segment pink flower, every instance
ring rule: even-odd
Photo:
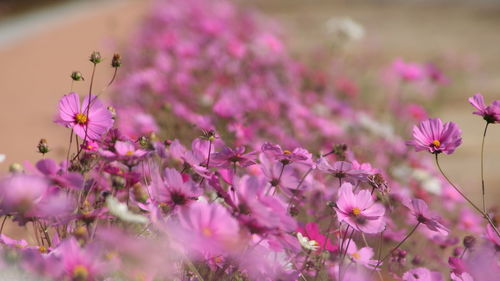
[[[427,204],[423,200],[419,199],[413,199],[405,204],[410,210],[412,214],[416,219],[420,223],[425,225],[428,229],[432,231],[437,232],[443,235],[448,235],[448,229],[440,223],[438,222],[437,218],[428,208]]]
[[[461,131],[456,124],[452,122],[448,122],[443,125],[442,121],[438,118],[432,118],[421,122],[417,125],[413,127],[413,137],[414,139],[408,142],[409,145],[414,146],[416,151],[428,150],[430,152],[434,154],[444,153],[449,154],[453,153],[456,148],[462,143],[461,135]]]
[[[288,150],[282,150],[281,146],[272,144],[267,142],[262,145],[262,151],[267,154],[271,156],[275,159],[282,162],[284,165],[294,162],[302,163],[311,162],[312,155],[306,150],[302,148],[296,148],[292,151]]]
[[[405,81],[416,81],[421,79],[424,78],[425,74],[425,69],[419,64],[410,62],[406,62],[399,58],[393,62],[392,67],[393,71],[400,76],[401,79]]]
[[[182,176],[177,170],[170,168],[165,168],[165,179],[163,182],[159,176],[160,175],[153,175],[151,193],[154,199],[158,202],[167,204],[173,208],[177,206],[183,206],[187,205],[196,200],[199,195],[196,187],[191,183],[183,180]]]
[[[347,253],[350,257],[353,262],[360,265],[364,266],[370,269],[372,269],[378,264],[377,260],[372,260],[373,255],[374,257],[374,252],[372,248],[368,247],[364,247],[360,249],[359,250],[354,241],[350,241],[350,243],[344,241],[344,245],[349,247],[347,249]]]
[[[483,117],[486,122],[491,123],[500,123],[500,100],[495,100],[491,105],[487,106],[485,105],[483,96],[480,93],[476,93],[474,96],[469,98],[468,100],[471,105],[475,107],[478,111],[473,112],[473,114],[479,115]]]
[[[114,147],[115,152],[104,150],[101,151],[101,155],[105,157],[113,158],[128,159],[135,159],[140,158],[147,154],[147,151],[146,151],[142,149],[136,149],[134,144],[124,141],[116,141]]]
[[[359,163],[356,163],[356,169],[352,163],[344,161],[337,161],[330,165],[327,160],[322,156],[318,161],[317,168],[322,171],[330,173],[336,178],[345,180],[351,183],[356,183],[360,180],[367,180],[367,177],[372,173],[363,169]],[[371,165],[370,168],[371,171]]]
[[[82,249],[74,238],[70,238],[70,239],[63,241],[57,248],[52,251],[50,255],[55,258],[53,261],[53,266],[62,270],[62,274],[72,280],[97,280],[97,277],[103,272],[103,264],[98,261],[98,253],[93,249]]]
[[[210,164],[216,167],[231,168],[238,163],[241,167],[245,167],[256,164],[255,160],[256,158],[256,152],[245,153],[245,147],[241,146],[235,148],[234,150],[226,146],[219,152],[211,154],[211,160]]]
[[[402,280],[405,281],[443,281],[443,279],[440,273],[438,272],[431,272],[429,269],[422,267],[418,268],[416,268],[408,271],[402,276]]]
[[[185,208],[180,209],[178,217],[178,229],[172,231],[179,231],[178,235],[173,237],[179,240],[184,247],[190,250],[194,254],[199,251],[210,254],[221,254],[237,247],[239,238],[239,225],[235,218],[232,217],[227,210],[219,204],[211,204],[201,201],[197,201]]]
[[[465,265],[462,259],[454,257],[450,257],[448,261],[449,264],[452,270],[450,274],[450,278],[454,281],[474,281],[474,280],[470,274],[466,272]]]
[[[16,213],[24,215],[33,215],[32,212],[36,210],[37,205],[42,201],[48,190],[48,183],[45,178],[37,176],[20,174],[22,175],[14,175],[10,177],[2,179],[0,182],[0,214],[7,214]]]
[[[59,102],[58,110],[59,112],[59,118],[55,121],[58,123],[74,130],[75,134],[83,139],[87,133],[87,138],[94,140],[97,139],[111,128],[113,124],[112,113],[94,96],[90,97],[92,98],[89,111],[88,108],[89,100],[88,95],[83,101],[83,106],[80,106],[80,100],[79,95],[73,92],[64,96]]]
[[[498,248],[500,248],[500,238],[496,233],[492,226],[488,224],[486,227],[486,239],[492,242]]]
[[[353,192],[353,186],[349,183],[344,183],[340,188],[338,194],[337,206],[336,210],[337,216],[340,222],[344,222],[355,229],[365,233],[377,233],[383,231],[385,224],[383,217],[386,209],[380,203],[375,203],[369,191],[367,190],[362,190],[355,194]]]
[[[315,246],[316,251],[319,252],[323,250],[335,251],[337,250],[337,246],[331,244],[330,239],[327,240],[325,236],[321,234],[317,223],[313,222],[310,222],[305,225],[305,228],[299,227],[298,232],[304,235],[308,240],[310,244]]]

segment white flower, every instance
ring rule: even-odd
[[[4,162],[6,158],[7,157],[3,154],[0,154],[0,163]]]
[[[348,17],[341,17],[339,18],[335,17],[331,17],[326,23],[326,27],[328,32],[334,35],[337,39],[349,41],[354,41],[362,39],[364,37],[365,33],[363,26]]]
[[[129,211],[127,205],[118,201],[117,199],[109,195],[106,199],[106,205],[110,213],[124,221],[138,223],[145,224],[149,221],[148,220],[147,218],[141,215],[136,214]]]
[[[314,240],[310,240],[299,232],[297,234],[297,238],[299,242],[302,247],[308,250],[315,251],[319,248],[319,246],[318,242]]]

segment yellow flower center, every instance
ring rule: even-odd
[[[87,123],[88,119],[86,115],[82,113],[78,113],[77,115],[76,113],[75,120],[77,123],[82,125]]]
[[[48,251],[48,249],[44,246],[39,246],[38,250],[39,250],[40,253],[47,253]]]
[[[361,212],[362,211],[358,208],[353,208],[352,213],[353,215],[358,216]]]
[[[126,151],[126,156],[133,156],[134,154],[134,152],[132,151],[128,151],[127,153]]]
[[[310,240],[309,242],[311,246],[316,247],[320,246],[319,245],[319,243],[318,242],[314,240]]]
[[[360,257],[360,254],[357,252],[355,252],[351,254],[352,258],[357,259],[361,258]]]
[[[211,234],[213,234],[211,229],[207,227],[204,227],[202,230],[202,234],[205,236],[209,237],[213,235]]]
[[[82,265],[78,265],[74,267],[73,272],[73,280],[87,280],[89,273],[86,267]]]
[[[441,144],[439,140],[434,140],[432,143],[433,146],[439,148]]]
[[[286,155],[292,154],[291,153],[291,151],[287,150],[285,150],[282,152]]]

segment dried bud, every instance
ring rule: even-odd
[[[202,135],[201,137],[206,140],[213,141],[216,139],[216,134],[215,130],[204,130],[202,131]]]
[[[476,242],[476,241],[475,237],[471,236],[465,236],[463,240],[463,244],[465,248],[473,248]]]
[[[423,262],[422,258],[416,255],[415,255],[411,262],[414,266],[419,266],[423,264]]]
[[[116,53],[113,56],[112,60],[111,65],[113,68],[117,68],[121,66],[122,62],[121,64],[121,58],[120,54]]]
[[[452,256],[457,257],[459,257],[464,251],[465,250],[461,247],[457,247],[453,249]]]
[[[49,148],[48,143],[46,139],[42,138],[39,142],[37,146],[38,152],[44,155],[50,151]]]
[[[326,205],[330,208],[335,208],[336,207],[336,203],[332,201],[328,201]]]
[[[385,193],[389,191],[389,187],[388,187],[387,183],[383,177],[380,173],[376,173],[378,174],[368,176],[368,183],[375,189],[382,193]]]
[[[91,55],[89,61],[95,64],[96,64],[100,63],[102,60],[100,52],[96,51],[93,51]]]
[[[70,76],[73,81],[84,81],[84,78],[81,72],[79,71],[73,71]]]
[[[299,214],[299,210],[296,206],[292,205],[289,209],[289,214],[292,216],[297,216]]]
[[[150,143],[149,139],[145,136],[141,136],[138,141],[142,148],[148,148],[150,147]]]

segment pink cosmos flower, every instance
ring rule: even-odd
[[[0,182],[0,214],[10,214],[14,213],[24,215],[34,215],[37,205],[42,201],[48,190],[48,183],[46,179],[38,176],[20,174],[22,175],[14,175],[10,177],[2,179]]]
[[[114,147],[115,152],[110,151],[106,150],[101,150],[100,153],[105,157],[111,158],[130,159],[135,159],[140,158],[147,154],[147,151],[142,149],[136,149],[135,145],[132,143],[125,141],[116,141]]]
[[[310,222],[306,224],[304,228],[300,227],[299,226],[298,232],[302,234],[303,236],[307,238],[310,244],[315,246],[316,252],[320,252],[325,249],[329,251],[336,251],[338,247],[336,245],[332,245],[330,239],[326,239],[325,235],[321,234],[317,223],[313,222]]]
[[[60,124],[73,129],[76,135],[83,139],[87,132],[87,138],[94,140],[97,139],[111,128],[113,124],[112,114],[95,96],[91,96],[91,100],[90,109],[88,110],[89,99],[88,95],[83,101],[82,107],[80,104],[80,99],[77,93],[73,92],[64,96],[59,102],[58,111],[60,112],[56,123]]]
[[[344,161],[337,161],[330,165],[327,160],[323,157],[318,160],[317,167],[318,169],[332,174],[337,178],[342,179],[354,184],[361,180],[366,180],[370,173],[365,170],[361,169],[361,166],[358,162],[355,169],[352,163]]]
[[[500,249],[500,236],[499,238],[492,226],[488,224],[486,227],[486,239],[492,242],[496,247]]]
[[[272,144],[266,141],[262,146],[262,151],[277,160],[282,162],[284,164],[288,164],[293,162],[304,163],[311,162],[312,156],[308,151],[302,148],[296,148],[292,151],[288,150],[282,150],[281,146]]]
[[[62,275],[71,280],[86,280],[84,281],[97,280],[98,276],[102,273],[104,265],[98,261],[98,253],[93,249],[82,249],[79,245],[75,238],[70,238],[64,241],[55,249],[49,254],[54,258],[52,266],[56,267],[62,270]]]
[[[425,225],[428,229],[432,231],[437,232],[443,235],[448,235],[448,229],[440,223],[439,223],[437,218],[429,209],[427,205],[424,200],[418,199],[413,199],[409,202],[404,203],[408,209],[409,208],[412,214],[416,219],[420,223]]]
[[[211,160],[210,164],[216,167],[232,168],[234,165],[238,164],[242,167],[245,167],[256,164],[255,160],[256,158],[256,152],[245,153],[245,147],[241,146],[235,148],[234,150],[226,146],[219,152],[211,154]]]
[[[356,230],[366,233],[379,233],[384,229],[385,223],[383,218],[385,211],[384,206],[378,203],[375,203],[372,196],[368,190],[362,190],[355,194],[354,195],[352,183],[344,183],[340,188],[338,194],[337,206],[335,210],[338,218],[340,222],[344,222]]]
[[[178,224],[177,229],[173,232],[179,231],[178,235],[173,236],[180,241],[183,247],[190,249],[192,254],[196,255],[202,253],[207,253],[211,255],[227,253],[233,249],[238,248],[239,234],[239,226],[237,222],[221,204],[212,204],[202,201],[197,201],[185,208],[180,209],[178,216]]]
[[[450,257],[448,261],[449,265],[452,270],[450,274],[450,278],[454,281],[474,281],[474,280],[470,274],[466,272],[465,265],[462,259],[454,257]]]
[[[373,260],[374,253],[373,249],[369,247],[365,247],[358,249],[354,241],[350,241],[350,243],[346,242],[344,242],[344,244],[347,248],[347,253],[350,257],[353,262],[357,264],[361,265],[370,269],[374,269],[378,262],[377,260]]]
[[[421,79],[424,78],[425,74],[425,70],[421,64],[410,62],[406,62],[399,58],[393,62],[392,66],[392,70],[398,75],[399,75],[402,80],[407,81],[416,81]]]
[[[153,199],[160,203],[168,204],[171,208],[183,206],[187,205],[196,200],[199,195],[198,189],[190,182],[184,180],[182,176],[177,170],[170,168],[166,168],[164,174],[165,178],[164,181],[157,175],[152,175],[152,179],[151,192]]]
[[[479,115],[483,117],[486,122],[491,123],[500,123],[500,100],[495,100],[491,105],[487,106],[485,105],[483,96],[480,93],[476,93],[474,96],[469,98],[468,100],[471,105],[475,107],[478,111],[473,112],[473,114]]]
[[[423,267],[418,267],[420,268],[415,268],[411,270],[410,270],[403,274],[402,279],[404,281],[443,281],[443,279],[440,273],[438,272],[432,272],[428,269]]]
[[[456,148],[462,143],[461,135],[461,131],[456,124],[452,122],[448,122],[444,124],[442,122],[439,118],[432,118],[421,122],[417,125],[413,127],[413,139],[407,143],[415,148],[416,151],[428,150],[430,152],[434,154],[444,153],[449,154],[453,153]]]

